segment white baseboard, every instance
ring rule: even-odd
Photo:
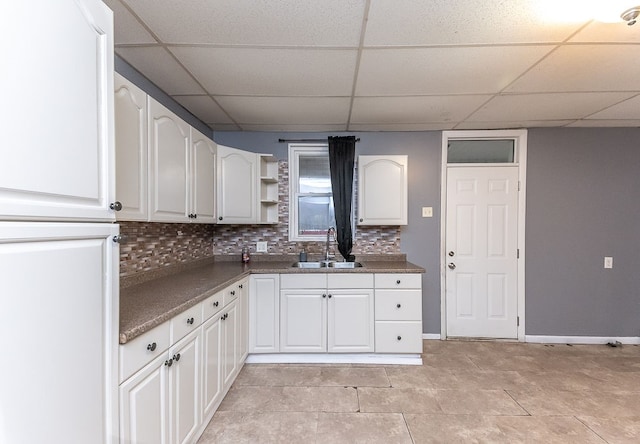
[[[422,365],[422,359],[420,354],[331,354],[327,353],[307,354],[275,353],[273,354],[251,354],[246,358],[246,363],[253,364],[367,364],[390,365]]]
[[[553,336],[531,335],[525,335],[525,342],[532,343],[565,344],[601,344],[614,343],[618,342],[622,344],[640,344],[640,337],[602,337],[580,336]]]
[[[439,334],[423,334],[422,337],[423,339],[430,340],[439,340],[441,339],[441,335]]]

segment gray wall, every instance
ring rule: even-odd
[[[211,139],[213,134],[211,129],[177,102],[125,61],[117,55],[115,55],[115,71],[117,72],[143,90],[149,95],[175,113],[193,127],[197,129]]]
[[[528,148],[526,259],[526,327],[528,335],[640,336],[640,129],[586,129],[533,129],[529,131]],[[603,256],[613,256],[614,269],[603,269]]]
[[[526,248],[526,335],[640,336],[640,273],[636,272],[640,247],[640,145],[640,129],[579,129],[529,129],[528,146]],[[401,248],[409,260],[425,268],[423,315],[425,333],[440,334],[440,281],[439,277],[441,132],[381,132],[377,133],[349,133],[361,138],[355,154],[409,154],[409,225],[402,228]],[[278,143],[279,138],[323,138],[341,133],[269,133],[215,132],[214,140],[218,143],[258,152],[271,153],[282,159],[287,159],[287,144]],[[433,206],[434,218],[421,218],[421,206]],[[603,270],[604,255],[614,257],[614,269]]]

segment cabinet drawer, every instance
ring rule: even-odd
[[[119,359],[120,363],[119,376],[119,383],[125,380],[152,360],[167,350],[170,345],[170,320],[137,337],[131,341],[119,346]]]
[[[375,320],[401,320],[420,321],[422,317],[422,294],[421,290],[375,290]]]
[[[218,292],[205,300],[202,304],[202,319],[204,323],[207,320],[216,313],[222,309],[224,305],[223,300],[223,292]]]
[[[223,294],[224,304],[225,306],[238,297],[241,289],[238,286],[238,284],[232,284],[224,290],[223,289]]]
[[[374,279],[373,278],[373,274],[347,273],[332,273],[327,275],[327,285],[329,289],[352,289],[373,288]]]
[[[303,273],[301,274],[282,274],[280,278],[280,285],[282,289],[326,289],[327,285],[327,274],[324,273],[320,274]]]
[[[202,322],[202,304],[200,303],[179,314],[171,319],[171,343],[173,344],[182,338],[187,334],[200,326]]]
[[[375,349],[376,353],[422,353],[422,326],[420,321],[393,322],[377,321],[375,324]]]
[[[421,288],[422,276],[420,273],[394,273],[384,274],[380,273],[375,275],[375,288],[384,288],[388,289],[397,288]]]

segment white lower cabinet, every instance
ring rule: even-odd
[[[200,346],[201,336],[200,329],[196,329],[122,384],[120,388],[121,415],[121,443],[183,443],[192,441],[200,424]]]
[[[258,274],[250,276],[249,315],[249,323],[250,327],[249,332],[249,351],[252,353],[276,353],[280,351],[279,346],[279,334],[280,326],[279,322],[280,296],[280,274]]]
[[[379,353],[422,353],[422,303],[421,274],[394,273],[396,274],[375,274],[375,340],[376,344],[375,351]]]
[[[374,325],[373,274],[315,274],[311,275],[295,274],[282,274],[281,279],[280,306],[280,352],[324,352],[339,353],[370,352],[374,351]]]
[[[120,347],[121,368],[120,403],[120,443],[142,444],[178,444],[195,442],[210,420],[241,368],[247,353],[248,323],[243,311],[248,309],[248,279],[239,281],[161,325]],[[168,347],[167,337],[172,345]]]

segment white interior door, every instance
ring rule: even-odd
[[[518,338],[518,266],[517,262],[518,220],[518,165],[503,166],[447,167],[446,258],[446,327],[447,337],[505,338],[514,339]]]

